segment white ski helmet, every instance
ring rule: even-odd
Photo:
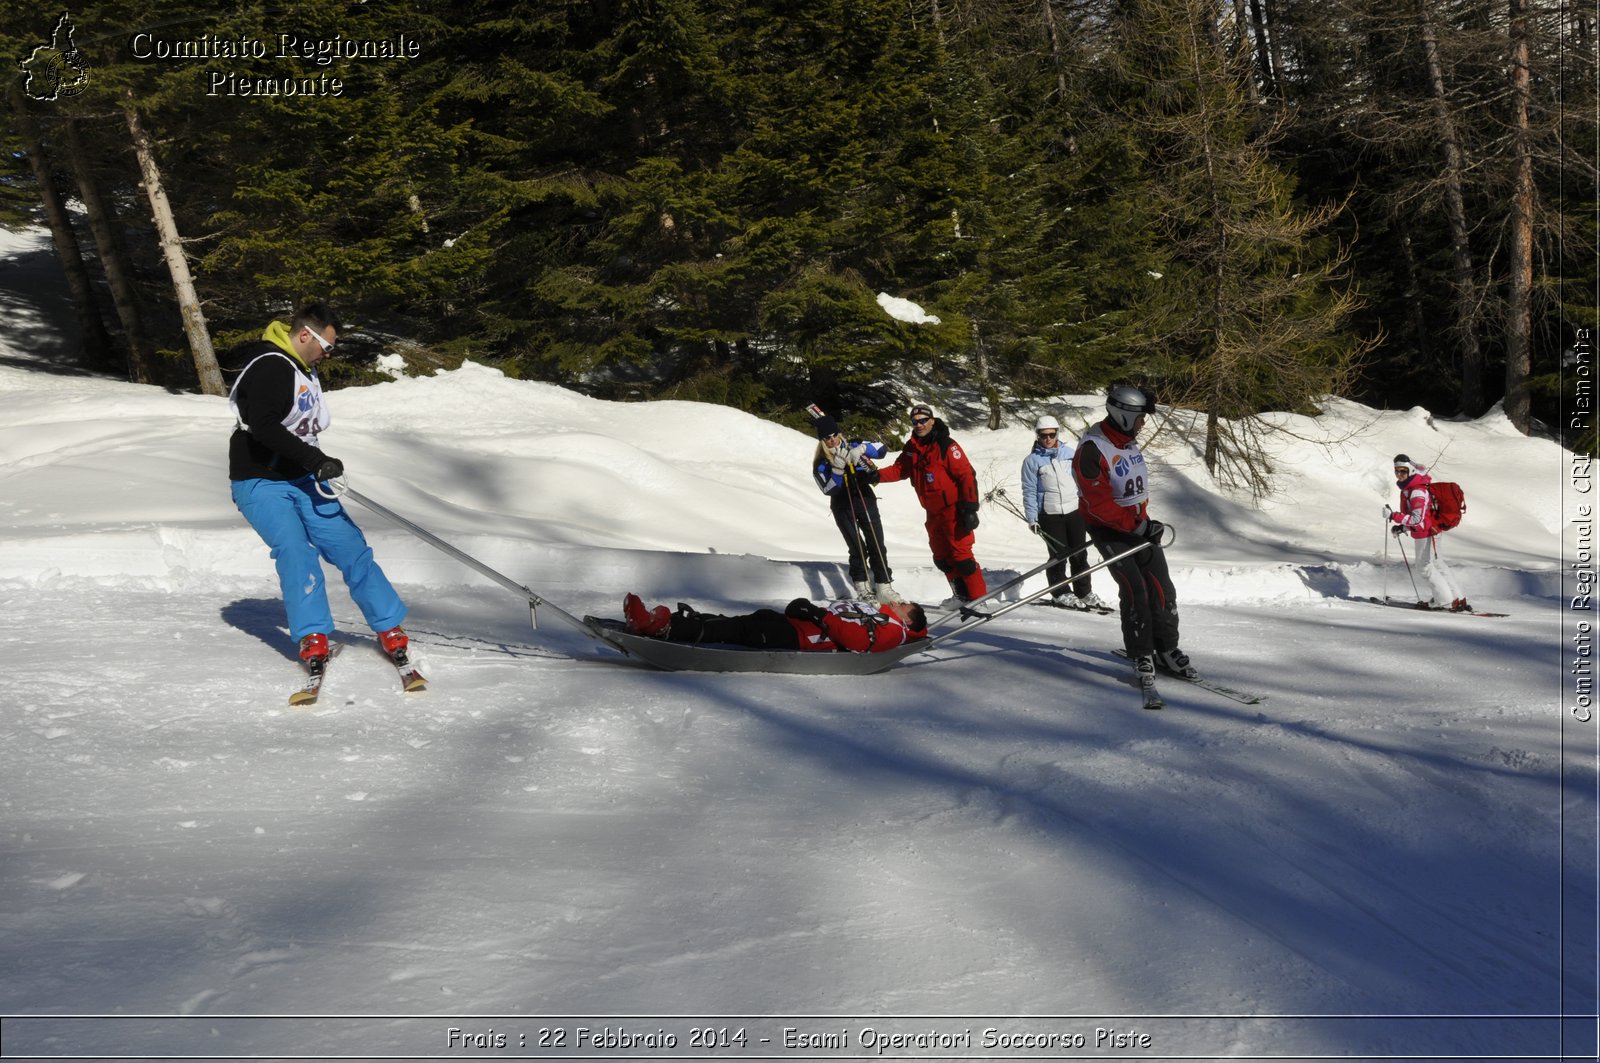
[[[1035,433],[1046,430],[1055,430],[1059,432],[1060,427],[1059,423],[1055,417],[1047,414],[1038,418],[1035,424]]]
[[[1156,405],[1153,393],[1146,390],[1127,385],[1121,385],[1111,389],[1108,394],[1106,407],[1109,420],[1123,432],[1133,433],[1136,421],[1140,416],[1155,412]]]

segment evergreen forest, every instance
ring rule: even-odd
[[[373,357],[399,351],[418,371],[472,360],[607,398],[680,398],[727,404],[800,427],[809,401],[865,426],[897,420],[905,378],[981,397],[994,428],[1014,401],[1133,382],[1205,417],[1207,462],[1235,482],[1258,480],[1247,429],[1264,410],[1311,411],[1323,395],[1477,417],[1499,402],[1518,429],[1563,435],[1574,371],[1589,372],[1597,286],[1596,5],[1536,0],[306,0],[205,12],[150,0],[78,0],[65,10],[10,3],[0,21],[7,73],[0,225],[49,225],[82,328],[82,363],[144,382],[222,394],[229,351],[304,300],[328,299],[344,318],[343,353],[324,373],[333,385],[374,379]],[[929,318],[915,323],[885,313],[879,293],[915,302]]]

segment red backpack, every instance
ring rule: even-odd
[[[1466,503],[1462,489],[1457,483],[1445,481],[1434,481],[1428,485],[1430,499],[1429,510],[1432,520],[1440,530],[1449,530],[1458,526],[1466,511]]]

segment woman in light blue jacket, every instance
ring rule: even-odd
[[[1071,557],[1047,568],[1048,583],[1053,586],[1066,579],[1068,563],[1074,578],[1070,592],[1063,588],[1053,597],[1054,604],[1069,608],[1105,610],[1109,608],[1092,590],[1090,576],[1083,573],[1087,567],[1085,523],[1078,509],[1077,489],[1071,470],[1074,447],[1060,439],[1060,425],[1054,416],[1044,415],[1036,423],[1036,442],[1021,466],[1021,483],[1025,514],[1030,530],[1044,538],[1047,544],[1047,557],[1058,557],[1071,550]]]

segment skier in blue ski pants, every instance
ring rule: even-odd
[[[331,422],[315,367],[334,351],[339,320],[324,303],[309,303],[298,310],[288,326],[275,320],[266,327],[260,340],[240,350],[247,360],[228,398],[237,423],[229,442],[229,477],[233,502],[271,550],[283,596],[289,628],[303,661],[325,661],[330,652],[327,635],[334,630],[321,560],[336,566],[386,654],[403,653],[409,641],[400,625],[407,610],[375,560],[366,540],[338,499],[321,495],[318,483],[343,476],[343,463],[319,450],[318,441]]]
[[[339,500],[318,495],[314,476],[292,481],[257,479],[234,481],[231,486],[234,503],[271,550],[285,604],[291,638],[297,643],[308,634],[330,632],[334,629],[320,557],[341,572],[351,597],[373,631],[384,632],[399,626],[408,611],[374,558],[372,549]]]

